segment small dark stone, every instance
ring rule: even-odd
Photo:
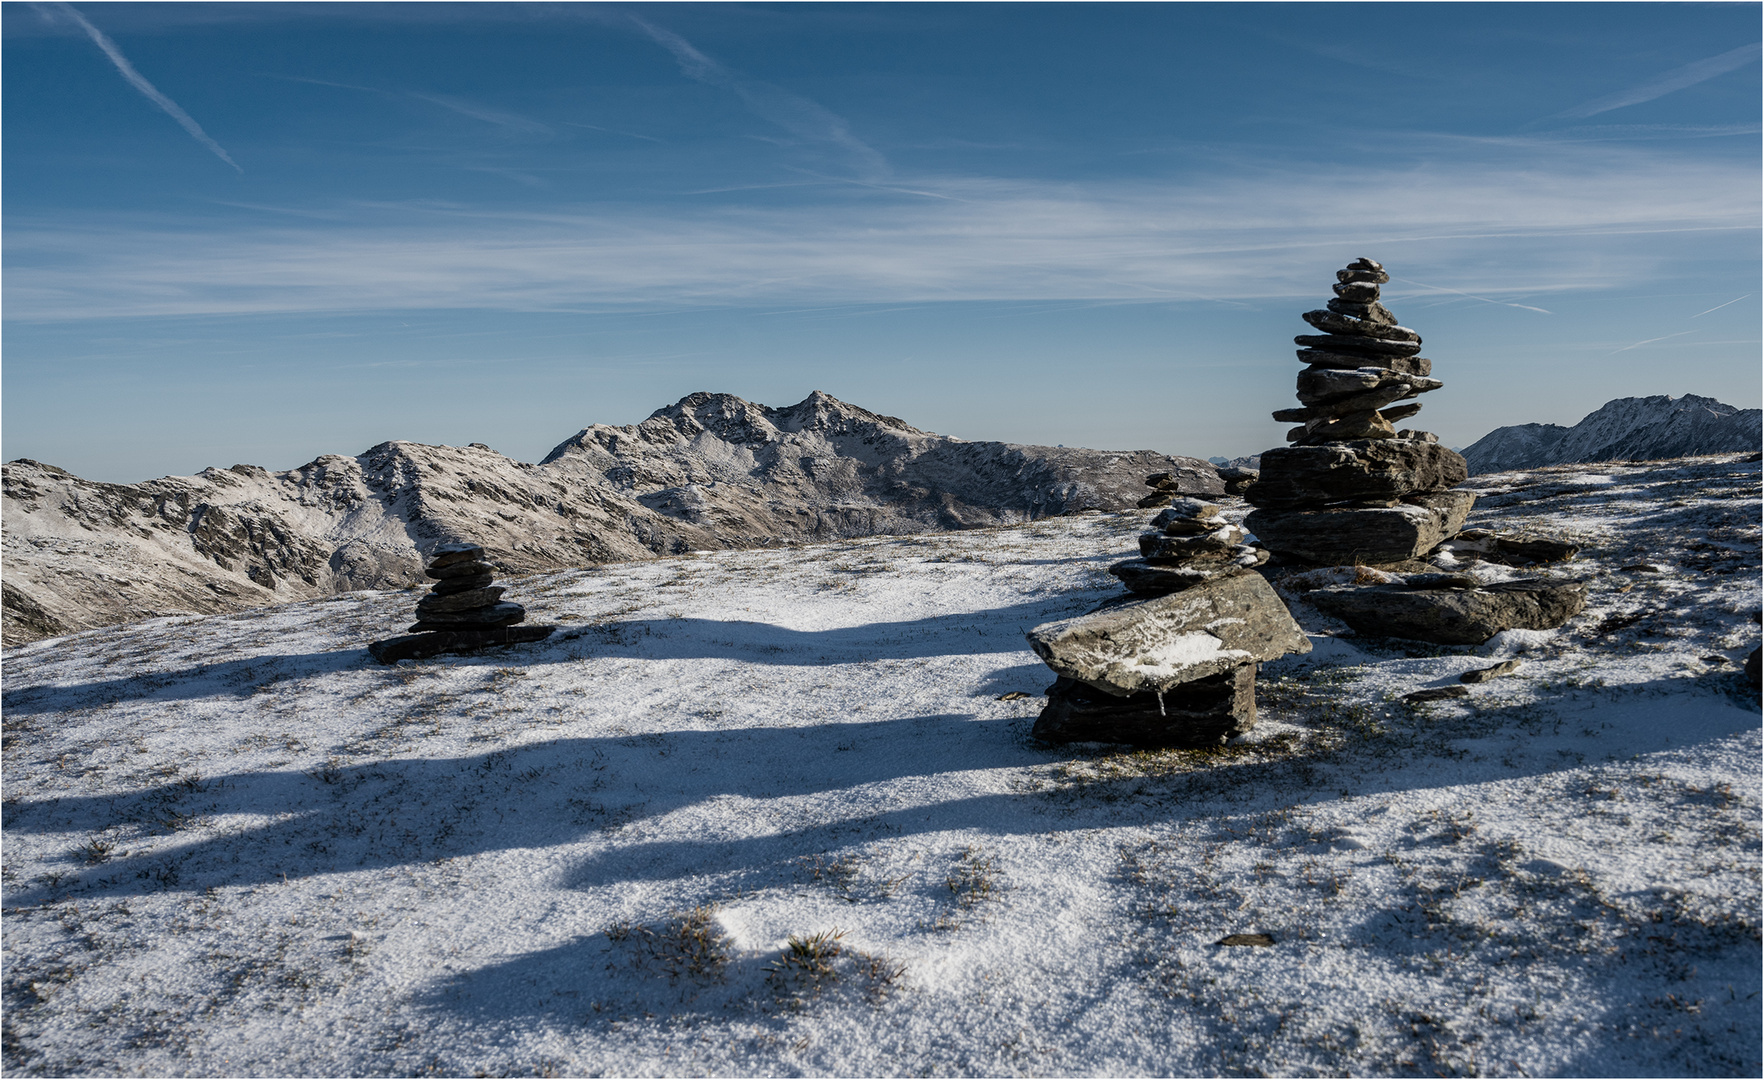
[[[1402,701],[1413,704],[1469,697],[1470,691],[1466,686],[1457,685],[1420,690],[1403,696]]]
[[[1161,694],[1149,691],[1119,698],[1062,675],[1047,692],[1048,701],[1030,734],[1046,743],[1089,742],[1122,743],[1145,747],[1191,747],[1216,745],[1253,728],[1255,722],[1254,663],[1246,663],[1232,670],[1170,687]]]
[[[1422,410],[1422,404],[1418,402],[1380,409],[1380,416],[1387,422],[1392,423],[1412,417]]]
[[[1219,946],[1238,947],[1272,947],[1275,943],[1273,937],[1264,933],[1238,933],[1225,936],[1215,943]]]
[[[1336,272],[1338,282],[1364,282],[1378,284],[1384,284],[1389,282],[1389,275],[1381,270],[1358,269],[1351,267]]]
[[[1394,325],[1397,321],[1393,313],[1375,300],[1370,303],[1353,302],[1345,299],[1337,298],[1327,302],[1326,306],[1329,311],[1373,323]]]
[[[492,586],[471,590],[447,593],[430,593],[417,604],[418,618],[427,618],[435,615],[489,607],[498,603],[506,588],[501,586]]]
[[[1333,287],[1334,294],[1342,301],[1364,306],[1377,303],[1380,297],[1379,283],[1363,280],[1344,280],[1336,283]]]
[[[384,664],[392,664],[404,659],[419,659],[444,653],[468,652],[494,646],[540,641],[551,635],[557,627],[535,625],[411,634],[371,643],[367,648],[374,659]]]

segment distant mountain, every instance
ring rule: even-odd
[[[0,601],[6,645],[154,615],[229,611],[368,588],[422,584],[423,553],[452,540],[478,542],[509,572],[518,573],[685,552],[998,525],[1082,511],[1133,508],[1151,472],[1174,472],[1196,494],[1224,491],[1216,469],[1206,462],[1143,451],[1121,452],[966,441],[926,432],[817,392],[796,406],[774,409],[725,394],[695,393],[632,426],[593,425],[562,443],[538,464],[514,461],[478,444],[463,448],[388,441],[354,457],[328,455],[284,473],[242,464],[127,486],[86,481],[53,466],[21,458],[4,466],[4,579]]]
[[[1472,475],[1555,464],[1623,460],[1647,460],[1736,451],[1758,450],[1764,438],[1760,409],[1742,410],[1711,398],[1689,395],[1676,398],[1664,395],[1613,399],[1572,427],[1551,424],[1527,424],[1498,428],[1463,450]]]

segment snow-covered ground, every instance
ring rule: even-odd
[[[514,579],[509,596],[565,630],[537,646],[381,668],[363,647],[408,623],[416,592],[364,593],[235,615],[160,619],[40,642],[5,653],[4,1054],[8,1074],[1550,1074],[1758,1074],[1760,1067],[1760,715],[1738,663],[1759,641],[1759,465],[1730,456],[1659,465],[1574,467],[1480,477],[1473,523],[1579,539],[1586,552],[1552,572],[1591,578],[1590,607],[1559,632],[1511,632],[1476,650],[1355,639],[1302,601],[1328,574],[1286,582],[1316,651],[1263,666],[1260,727],[1240,744],[1212,751],[1049,750],[1026,737],[1051,675],[1026,648],[1023,631],[1118,592],[1105,567],[1130,552],[1147,513],[1088,515],[1015,528],[669,559]],[[1458,700],[1409,707],[1397,699],[1509,656],[1524,666]],[[1230,934],[1268,934],[1271,947],[1217,945]]]

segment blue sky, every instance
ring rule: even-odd
[[[1002,5],[178,5],[4,4],[4,457],[36,457],[98,480],[129,481],[244,461],[280,469],[394,438],[458,445],[476,441],[529,461],[590,422],[630,423],[696,389],[786,406],[816,390],[959,437],[1237,456],[1282,443],[1270,410],[1291,406],[1299,314],[1327,300],[1334,269],[1363,254],[1387,264],[1386,304],[1421,335],[1445,385],[1414,422],[1461,446],[1504,423],[1575,421],[1613,396],[1700,393],[1746,408],[1760,405],[1760,6],[1756,4]]]

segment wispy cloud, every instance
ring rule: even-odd
[[[1580,119],[1632,105],[1643,103],[1692,86],[1759,60],[1764,50],[1764,44],[1752,43],[1721,54],[1691,63],[1619,92],[1596,99],[1552,115],[1544,120],[1567,119]]]
[[[408,92],[409,97],[431,103],[461,115],[503,128],[512,132],[528,135],[552,135],[554,130],[548,125],[508,111],[497,109],[457,96],[431,93]]]
[[[186,130],[194,139],[240,173],[242,169],[218,143],[208,135],[192,117],[139,73],[108,36],[98,29],[68,3],[53,4],[53,10],[69,18],[84,31],[109,59],[127,81]]]
[[[1648,345],[1696,333],[1695,329],[1638,341],[1613,351],[1606,355],[1614,355]]]
[[[1090,302],[1236,301],[1315,296],[1341,261],[1364,253],[1410,272],[1429,293],[1544,312],[1538,298],[1578,290],[1633,287],[1656,279],[1670,250],[1695,258],[1755,259],[1758,172],[1752,162],[1665,156],[1572,143],[1543,156],[1503,157],[1491,149],[1447,167],[1270,163],[1192,182],[1093,183],[933,177],[898,185],[955,196],[936,200],[850,184],[811,186],[793,200],[580,204],[544,212],[423,203],[330,207],[331,216],[240,228],[238,218],[169,223],[121,218],[40,225],[14,214],[6,230],[7,315],[15,319],[77,319],[91,316],[457,308],[527,311],[694,305],[896,304],[959,300]]]
[[[1512,302],[1498,300],[1464,291],[1420,282],[1413,279],[1393,276],[1392,281],[1415,286],[1435,292],[1450,294],[1486,303],[1526,310],[1548,315],[1554,313],[1544,308]]]
[[[884,178],[891,172],[885,157],[851,133],[847,121],[816,102],[766,82],[749,79],[702,53],[682,36],[631,14],[630,22],[672,54],[687,78],[734,92],[755,115],[793,134],[800,140],[838,151],[859,176],[869,179]]]

